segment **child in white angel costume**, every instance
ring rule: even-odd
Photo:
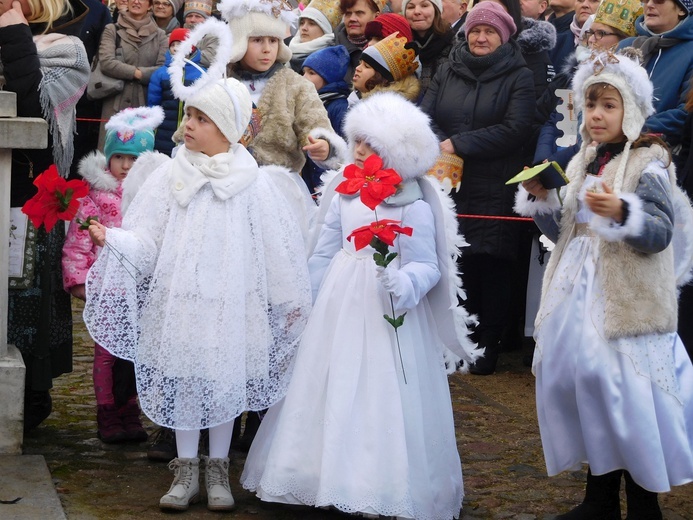
[[[625,479],[628,520],[655,520],[663,518],[656,495],[693,480],[693,368],[677,332],[677,286],[690,277],[693,218],[690,203],[676,184],[675,172],[667,146],[656,136],[641,134],[646,118],[653,113],[653,86],[639,62],[626,55],[605,53],[581,64],[572,80],[577,107],[582,110],[582,147],[567,168],[568,185],[558,192],[545,189],[537,178],[524,182],[516,197],[516,212],[533,217],[544,234],[556,243],[544,276],[540,308],[535,323],[536,349],[534,359],[537,412],[548,475],[577,470],[589,463],[584,502],[556,519],[621,519],[620,482]]]
[[[176,478],[159,505],[164,510],[184,510],[199,499],[199,461],[197,449],[200,429],[209,428],[210,457],[206,460],[205,480],[209,510],[228,510],[235,507],[228,480],[228,455],[234,418],[246,410],[261,410],[279,401],[287,389],[292,361],[312,304],[304,241],[297,221],[282,191],[238,141],[250,121],[252,105],[247,89],[237,80],[229,79],[195,85],[185,97],[185,144],[176,155],[150,173],[128,206],[121,229],[107,228],[95,222],[90,227],[91,238],[105,249],[89,272],[84,317],[90,334],[113,354],[134,361],[142,410],[156,424],[175,429],[178,457],[169,464]]]
[[[457,233],[457,224],[452,205],[433,179],[425,175],[438,155],[438,140],[430,129],[428,117],[397,93],[376,94],[349,110],[344,126],[354,160],[351,171],[366,172],[377,154],[384,169],[393,168],[400,176],[397,192],[372,209],[362,202],[363,192],[349,195],[334,191],[345,181],[344,170],[326,184],[321,203],[319,234],[308,263],[314,295],[314,306],[295,361],[294,373],[285,399],[267,412],[252,446],[240,482],[264,501],[334,507],[345,512],[422,519],[458,518],[464,492],[444,357],[445,346],[469,361],[479,355],[467,336],[470,318],[456,300],[460,287],[453,261],[464,241]],[[376,267],[371,245],[357,250],[352,232],[377,220],[391,219],[413,229],[411,236],[399,234],[390,249],[398,256],[387,268]],[[397,332],[382,316],[392,316],[407,313]]]

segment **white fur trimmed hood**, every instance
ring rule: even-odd
[[[439,140],[430,127],[430,118],[416,106],[400,95],[392,92],[382,92],[371,96],[352,106],[347,113],[344,125],[344,132],[347,138],[352,158],[356,139],[364,139],[383,160],[385,167],[395,169],[405,181],[423,176],[434,164],[439,154]]]
[[[79,163],[78,170],[79,175],[94,189],[110,192],[116,192],[120,184],[111,174],[108,168],[104,154],[97,150],[88,154],[81,159]]]

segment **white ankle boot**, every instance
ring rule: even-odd
[[[235,502],[230,490],[228,474],[229,464],[229,458],[209,458],[205,457],[205,483],[208,500],[208,509],[214,511],[227,511],[234,508]]]
[[[172,484],[167,493],[160,500],[160,509],[165,510],[175,510],[182,511],[188,509],[189,504],[193,504],[199,501],[199,458],[174,458],[168,465],[169,469],[174,472],[175,476]]]

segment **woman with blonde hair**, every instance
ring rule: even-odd
[[[12,151],[11,188],[10,197],[11,207],[20,207],[37,192],[33,184],[34,178],[54,163],[63,176],[67,176],[73,156],[73,137],[75,126],[75,105],[87,85],[89,65],[83,44],[77,36],[88,9],[79,0],[16,0],[0,3],[0,64],[5,80],[4,90],[17,93],[17,116],[38,117],[48,120],[49,133],[48,148],[17,150]],[[26,364],[24,430],[35,428],[51,413],[50,390],[53,378],[72,370],[72,330],[70,296],[61,289],[61,255],[64,238],[64,226],[57,225],[48,234],[43,227],[27,234],[29,243],[13,244],[9,247],[30,247],[35,251],[34,270],[10,279],[8,323],[8,342],[18,348]],[[32,224],[27,222],[28,229],[33,231]]]

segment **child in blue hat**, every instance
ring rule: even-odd
[[[315,85],[318,95],[327,111],[332,127],[340,136],[344,137],[342,130],[343,123],[348,107],[347,98],[352,90],[344,80],[350,63],[347,49],[341,45],[324,48],[310,54],[303,63],[303,76]],[[303,170],[303,177],[311,192],[320,184],[320,175],[325,171],[317,166],[309,157]]]
[[[162,122],[164,115],[161,107],[141,107],[126,109],[113,116],[106,125],[107,130],[103,154],[97,149],[80,160],[78,172],[90,186],[89,194],[82,199],[77,216],[70,224],[63,249],[62,265],[64,289],[75,297],[85,301],[85,283],[88,271],[96,260],[101,248],[92,243],[88,232],[80,223],[90,217],[97,218],[102,224],[114,227],[120,227],[122,219],[121,205],[123,189],[122,182],[140,155],[154,149],[154,129]],[[147,440],[147,434],[140,421],[140,410],[134,385],[125,384],[123,392],[115,391],[114,381],[127,381],[132,373],[132,363],[118,359],[98,344],[95,344],[93,370],[94,388],[97,404],[97,435],[104,443],[141,442]]]

